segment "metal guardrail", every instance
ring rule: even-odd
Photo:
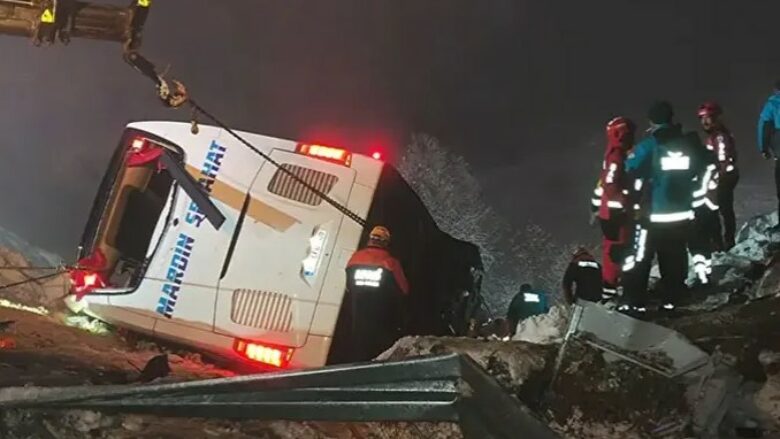
[[[128,413],[175,417],[247,420],[326,421],[339,422],[458,422],[466,439],[551,439],[559,437],[515,398],[510,395],[483,369],[466,355],[450,354],[392,362],[383,362],[333,366],[312,370],[294,371],[168,384],[129,386],[98,386],[63,388],[0,389],[0,408],[18,408],[52,410],[86,409],[112,413]]]

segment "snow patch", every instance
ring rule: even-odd
[[[561,343],[567,330],[570,316],[569,308],[564,306],[553,306],[547,314],[539,315],[531,317],[522,321],[518,324],[516,333],[512,340],[544,345]]]

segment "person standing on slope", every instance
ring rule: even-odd
[[[775,158],[775,179],[778,202],[778,223],[775,227],[775,230],[780,229],[780,162],[777,161],[780,156],[780,79],[775,83],[774,92],[768,99],[760,114],[758,124],[758,135],[759,149],[765,159]]]
[[[367,246],[355,252],[347,263],[347,290],[344,299],[346,303],[342,308],[349,311],[346,315],[351,323],[350,332],[352,337],[351,352],[361,356],[350,358],[350,361],[365,360],[372,358],[391,346],[403,333],[406,310],[406,300],[410,293],[410,287],[401,263],[390,253],[391,233],[385,226],[376,226],[370,231]]]
[[[712,256],[713,252],[722,250],[724,245],[721,233],[718,200],[718,179],[720,174],[718,166],[718,158],[714,148],[699,142],[698,137],[693,134],[692,141],[697,145],[699,154],[705,167],[703,174],[698,177],[696,183],[696,189],[693,195],[693,202],[694,220],[690,230],[689,245],[693,267],[696,276],[695,287],[703,287],[709,284],[709,279],[712,272]],[[704,113],[700,107],[699,114]]]
[[[602,264],[603,300],[609,300],[616,296],[621,272],[621,268],[631,230],[633,204],[629,195],[635,185],[625,172],[625,161],[628,153],[634,145],[636,126],[629,118],[617,117],[608,122],[606,128],[607,144],[599,184],[594,192],[592,207],[599,219],[603,237],[602,244]]]
[[[627,158],[626,171],[649,184],[650,197],[649,206],[643,207],[646,212],[637,227],[633,251],[626,259],[623,269],[623,293],[619,310],[638,317],[646,311],[648,277],[653,260],[657,255],[661,274],[660,290],[663,310],[673,310],[680,297],[686,292],[685,280],[688,269],[688,259],[687,244],[690,227],[694,217],[692,208],[693,194],[696,189],[696,179],[703,175],[699,147],[695,142],[698,138],[695,133],[683,134],[681,126],[673,124],[673,107],[667,102],[655,102],[647,113],[651,128],[650,135],[638,144]]]
[[[726,251],[735,245],[736,223],[734,205],[734,192],[739,180],[739,171],[737,167],[737,152],[734,139],[730,131],[723,122],[721,117],[723,113],[722,107],[717,102],[708,102],[701,105],[698,111],[698,117],[707,136],[705,143],[708,150],[716,156],[717,175],[714,175],[717,187],[714,200],[708,194],[708,199],[713,200],[707,205],[715,204],[722,220],[722,229],[720,220],[715,219],[714,226],[717,232],[716,241],[718,246],[715,250]]]

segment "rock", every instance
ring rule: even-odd
[[[688,374],[684,378],[689,384],[686,396],[689,406],[692,410],[692,428],[699,438],[720,438],[719,432],[724,419],[737,400],[742,382],[742,376],[736,373],[732,367],[733,358],[717,352],[710,357],[709,364]]]
[[[565,437],[581,439],[619,439],[653,437],[660,431],[681,429],[690,418],[691,412],[686,400],[686,386],[631,363],[613,358],[608,361],[601,352],[578,340],[571,340],[568,345],[559,373],[551,389],[550,396],[541,407],[549,418],[551,427]]]
[[[142,417],[136,416],[126,416],[122,421],[121,425],[123,429],[133,432],[138,432],[144,429],[144,422]]]
[[[541,395],[550,377],[557,347],[540,345],[514,341],[510,342],[500,341],[484,341],[466,338],[410,337],[404,337],[376,359],[381,360],[397,360],[424,355],[452,353],[458,353],[467,355],[484,368],[500,383],[529,406],[537,405]]]
[[[101,426],[102,417],[101,413],[90,411],[70,411],[65,414],[64,418],[68,424],[69,424],[77,431],[83,433],[88,433],[94,430],[98,430]]]
[[[165,354],[161,354],[150,359],[142,371],[138,380],[145,383],[159,378],[163,378],[169,376],[171,372],[171,369],[168,360],[168,356]]]
[[[767,379],[763,386],[756,394],[754,398],[755,405],[777,423],[780,423],[780,353],[767,351],[763,351],[759,356],[759,360],[763,367],[767,375]]]
[[[557,344],[562,342],[567,330],[570,316],[569,308],[561,305],[552,307],[548,313],[531,317],[520,322],[517,327],[516,333],[512,340],[544,345]]]

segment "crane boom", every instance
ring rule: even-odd
[[[31,37],[36,45],[53,44],[58,40],[64,44],[69,44],[71,37],[122,42],[124,59],[136,70],[154,82],[158,96],[167,107],[179,107],[186,103],[192,108],[193,133],[197,132],[197,115],[204,115],[218,126],[224,129],[248,148],[278,168],[289,177],[362,226],[366,226],[366,221],[348,208],[294,173],[283,167],[264,152],[256,148],[239,134],[191,99],[182,83],[172,80],[170,85],[153,64],[139,52],[143,27],[148,16],[152,0],[132,0],[128,7],[123,7],[76,0],[0,0],[0,34]]]
[[[112,41],[123,43],[126,50],[137,49],[140,44],[141,33],[151,3],[150,0],[135,0],[127,7],[74,0],[0,0],[0,34],[30,37],[36,45],[54,43],[58,40],[66,44],[73,38],[82,38]]]
[[[153,63],[140,54],[141,37],[151,4],[151,0],[134,0],[126,7],[75,0],[0,0],[0,34],[31,37],[35,45],[53,44],[59,41],[67,45],[72,38],[83,38],[118,42],[122,44],[125,61],[154,82],[160,99],[168,106],[177,107],[187,101],[186,90],[181,83],[174,81],[172,88],[157,71]]]

